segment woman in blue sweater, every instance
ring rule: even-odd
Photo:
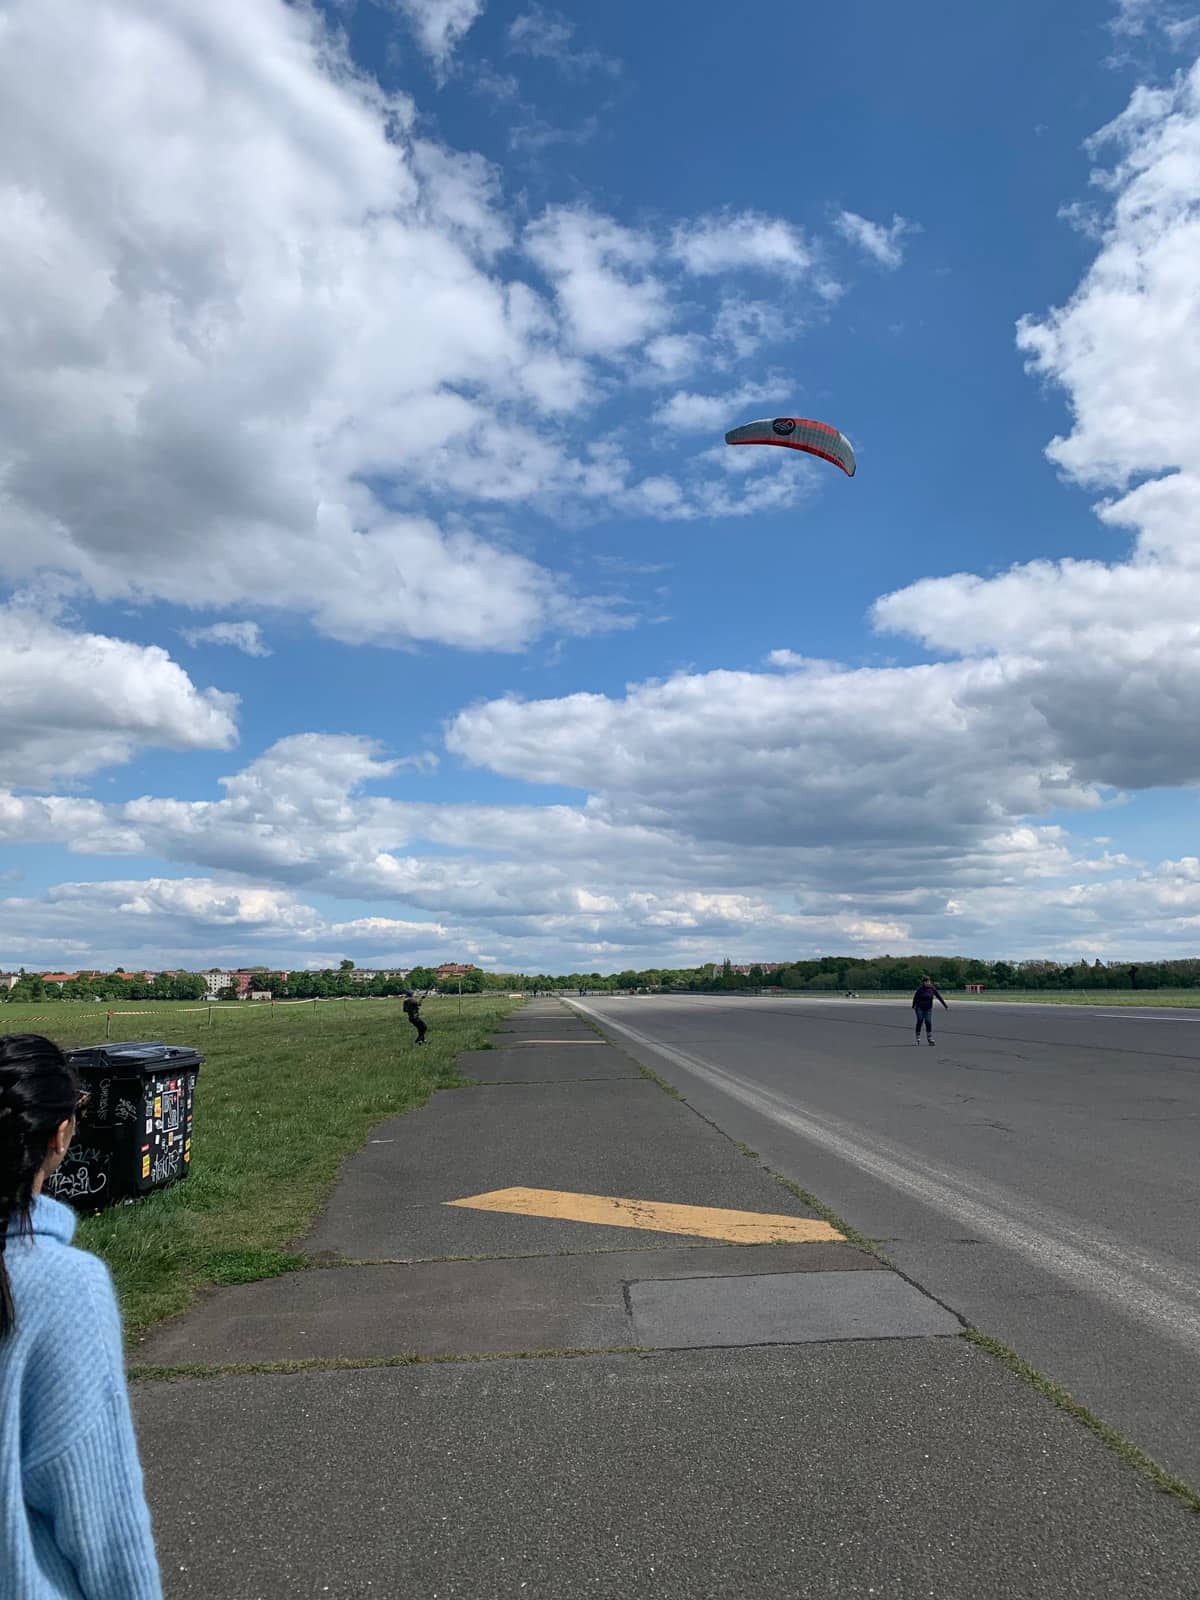
[[[72,1142],[80,1099],[78,1079],[58,1047],[38,1035],[0,1036],[0,1600],[161,1600],[162,1592],[126,1387],[119,1315],[111,1278],[100,1259],[70,1246],[76,1220],[70,1209],[41,1193],[44,1182],[59,1166]]]

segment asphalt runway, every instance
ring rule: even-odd
[[[935,1012],[935,1047],[914,1044],[912,1014],[903,1003],[780,997],[756,999],[715,996],[590,998],[575,1003],[630,1053],[674,1084],[693,1108],[877,1241],[891,1263],[972,1325],[1002,1340],[1171,1471],[1200,1487],[1200,1012],[966,1003]]]

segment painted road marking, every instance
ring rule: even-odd
[[[527,1038],[518,1040],[514,1047],[543,1046],[547,1045],[560,1046],[596,1046],[603,1047],[608,1041],[599,1039],[574,1040]]]
[[[664,1043],[604,1013],[570,1000],[573,1007],[747,1106],[750,1110],[829,1151],[876,1178],[1006,1248],[1021,1252],[1036,1266],[1116,1305],[1120,1311],[1200,1353],[1200,1273],[1168,1257],[1153,1257],[1145,1247],[1127,1247],[1100,1228],[1049,1205],[1039,1205],[963,1169],[937,1166],[913,1151],[744,1080],[712,1060]]]
[[[516,1187],[446,1202],[457,1207],[703,1237],[743,1244],[841,1241],[845,1237],[824,1220],[602,1196],[580,1193]]]

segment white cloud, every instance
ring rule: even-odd
[[[686,376],[697,368],[703,361],[708,343],[701,334],[661,334],[647,342],[644,351],[650,376],[657,382],[675,382]]]
[[[1067,390],[1073,415],[1072,433],[1052,441],[1048,455],[1078,482],[1122,489],[1133,475],[1179,468],[1200,473],[1200,434],[1195,426],[1194,401],[1200,379],[1200,278],[1193,268],[1200,250],[1200,62],[1167,90],[1137,89],[1126,111],[1097,136],[1094,148],[1117,147],[1118,165],[1101,179],[1114,198],[1101,250],[1069,304],[1042,320],[1026,318],[1019,325],[1019,341],[1035,371]]]
[[[508,28],[509,49],[514,53],[550,61],[565,72],[576,74],[599,70],[615,77],[621,70],[621,62],[591,48],[579,49],[572,46],[576,25],[560,12],[535,4],[515,18]]]
[[[677,391],[659,404],[653,414],[653,419],[668,429],[681,432],[698,431],[706,436],[716,432],[723,433],[743,419],[738,414],[746,407],[757,403],[763,405],[764,412],[771,410],[762,401],[763,388],[759,385],[747,384],[723,394],[707,395],[683,390]]]
[[[675,228],[671,251],[689,272],[701,277],[728,272],[754,270],[796,278],[815,272],[819,260],[802,229],[781,218],[752,211],[728,212],[710,215]]]
[[[898,267],[903,259],[905,238],[918,230],[917,225],[898,215],[887,225],[871,221],[852,211],[842,211],[836,219],[835,225],[844,238],[870,256],[880,265],[891,270]]]
[[[596,116],[586,116],[577,125],[569,127],[555,125],[530,112],[521,120],[512,125],[509,135],[509,148],[515,152],[530,155],[538,155],[555,146],[580,146],[590,143],[596,136],[601,126]]]
[[[78,853],[162,856],[221,876],[62,886],[39,900],[0,903],[0,927],[13,960],[36,949],[97,950],[97,929],[122,928],[115,961],[134,944],[151,964],[232,949],[294,964],[352,938],[386,951],[416,940],[422,957],[480,942],[505,965],[591,967],[719,958],[729,944],[758,955],[831,948],[936,947],[952,914],[959,944],[1006,929],[1007,951],[1021,950],[1019,930],[1051,922],[1059,903],[1072,905],[1068,931],[1091,928],[1087,881],[1155,878],[1109,852],[1098,858],[1079,854],[1060,826],[978,827],[951,812],[955,787],[925,830],[901,826],[889,837],[861,809],[841,836],[826,824],[809,839],[782,835],[777,820],[786,779],[755,809],[716,805],[710,828],[698,828],[691,813],[640,822],[617,818],[607,798],[578,806],[439,805],[369,795],[366,787],[401,781],[403,765],[360,737],[304,735],[282,741],[224,784],[224,799],[185,802],[149,797],[110,806],[68,797],[0,797],[0,840],[69,843]],[[802,810],[834,809],[852,782],[848,766],[822,798],[816,772],[796,799]],[[301,887],[314,894],[385,904],[386,912],[337,917],[298,897]],[[765,746],[755,782],[772,764],[763,730],[742,737]],[[687,755],[692,774],[704,772],[700,751]],[[1148,905],[1147,891],[1131,890],[1129,904]],[[625,741],[629,764],[647,759]]]
[[[1172,45],[1178,47],[1185,45],[1200,26],[1200,16],[1173,0],[1118,0],[1117,12],[1109,21],[1109,28],[1116,36],[1139,39],[1160,30]]]
[[[524,241],[527,254],[550,280],[577,349],[583,353],[613,356],[663,330],[672,315],[664,284],[648,270],[656,254],[654,240],[583,207],[552,207],[527,228]]]
[[[497,439],[580,399],[586,379],[576,356],[563,350],[555,316],[524,283],[498,281],[487,266],[509,237],[494,172],[409,133],[411,107],[359,78],[324,29],[317,12],[278,0],[16,0],[6,8],[5,50],[0,58],[0,193],[5,197],[6,247],[0,262],[0,575],[20,582],[49,569],[74,576],[101,598],[162,599],[190,607],[231,607],[251,600],[311,617],[343,640],[438,639],[470,648],[516,648],[550,627],[572,627],[580,615],[559,583],[528,559],[464,531],[451,535],[424,513],[424,497],[478,492],[498,479]],[[534,438],[541,488],[577,471],[559,442]],[[440,412],[458,409],[441,440],[429,437]],[[445,446],[450,426],[463,428],[457,450]],[[386,506],[365,485],[389,485]],[[122,195],[118,209],[95,196]]]
[[[56,951],[93,962],[144,961],[156,968],[183,962],[197,967],[212,960],[259,959],[265,952],[298,952],[302,962],[306,947],[318,943],[357,948],[356,954],[385,950],[435,958],[457,935],[443,922],[371,916],[337,921],[282,889],[203,878],[151,878],[56,884],[40,897],[0,897],[0,948],[5,958],[37,969]]]
[[[251,657],[265,657],[271,654],[257,623],[250,621],[228,621],[197,628],[184,629],[183,634],[188,643],[194,646],[206,643],[229,646]]]
[[[227,749],[236,742],[236,696],[211,689],[201,691],[163,649],[86,632],[76,632],[17,604],[0,609],[0,771],[6,784],[36,785],[67,777],[75,777],[127,761],[142,746],[164,746],[180,750]]]
[[[757,353],[765,344],[782,341],[795,335],[797,329],[775,302],[747,299],[737,294],[723,299],[713,327],[713,340],[725,347],[735,359],[744,360]]]
[[[116,886],[149,930],[260,922],[308,953],[354,927],[390,939],[429,916],[506,964],[601,965],[719,957],[726,939],[754,943],[750,955],[882,942],[1050,950],[1195,944],[1200,871],[1186,861],[1149,866],[1073,841],[1059,814],[1102,810],[1121,791],[1200,784],[1194,708],[1200,699],[1200,437],[1193,422],[1200,363],[1200,68],[1164,90],[1140,91],[1108,131],[1119,158],[1102,180],[1097,259],[1065,307],[1020,325],[1019,340],[1038,375],[1064,392],[1072,419],[1051,454],[1066,476],[1109,492],[1100,517],[1132,536],[1126,559],[1031,562],[989,579],[966,572],[925,580],[876,603],[875,626],[914,637],[936,657],[917,666],[857,669],[807,658],[802,634],[757,672],[682,672],[614,694],[483,702],[450,723],[451,753],[514,778],[575,791],[572,805],[445,806],[407,797],[420,780],[368,740],[310,734],[280,741],[203,800],[152,795],[113,805],[65,793],[0,798],[4,838],[184,864],[204,891]],[[249,193],[245,150],[226,115],[201,164],[186,141],[166,171],[154,85],[171,81],[172,115],[208,82],[158,25],[183,3],[90,9],[89,60],[116,60],[109,33],[135,22],[156,69],[132,80],[149,109],[118,129],[139,248],[120,251],[93,193],[111,191],[113,171],[71,120],[0,94],[0,158],[23,149],[39,180],[16,195],[0,295],[36,311],[11,331],[19,360],[0,370],[0,433],[9,447],[0,543],[12,571],[38,548],[106,594],[150,592],[206,607],[237,605],[245,575],[271,571],[277,600],[345,639],[422,637],[514,647],[552,622],[596,627],[602,620],[529,559],[420,513],[420,494],[529,505],[550,493],[675,520],[743,512],[804,491],[805,475],[764,466],[736,481],[707,454],[677,472],[629,462],[613,437],[572,456],[547,430],[621,381],[698,355],[670,291],[681,271],[821,272],[799,231],[728,216],[682,228],[669,245],[582,207],[549,209],[521,239],[553,295],[493,275],[511,233],[487,165],[419,145],[374,90],[350,82],[332,56],[317,74],[311,20],[258,0],[244,12],[273,47],[295,106],[266,120],[256,99],[222,101],[258,138],[272,181]],[[39,663],[54,715],[33,725],[27,699],[0,701],[19,784],[77,772],[148,742],[219,748],[233,739],[232,703],[197,690],[165,654],[40,623],[12,682]],[[57,57],[38,30],[77,12],[48,0],[36,10],[18,3],[10,57],[62,69],[64,106],[96,114],[94,81],[73,42]],[[103,903],[80,894],[4,903],[29,938],[86,939]],[[770,336],[766,302],[727,301],[707,349]],[[305,274],[277,270],[293,248],[331,270],[310,298]],[[211,192],[237,196],[225,236],[207,229]],[[429,321],[406,314],[414,284],[438,300]],[[126,686],[115,713],[102,687],[110,659]],[[360,484],[367,475],[392,483],[386,512]],[[171,232],[153,233],[160,206],[173,207]],[[297,894],[343,902],[337,918]]]
[[[484,0],[390,0],[391,4],[407,19],[422,50],[439,73],[444,74],[457,47],[484,10]]]

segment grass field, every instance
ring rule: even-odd
[[[294,1248],[318,1213],[344,1159],[382,1118],[421,1106],[434,1090],[458,1082],[454,1061],[462,1051],[480,1047],[515,1003],[502,997],[463,996],[427,1000],[421,1011],[430,1028],[427,1046],[418,1050],[398,999],[277,1005],[229,1003],[208,1008],[196,1002],[125,1004],[112,1019],[112,1040],[152,1039],[195,1045],[205,1058],[197,1088],[192,1174],[186,1181],[81,1221],[76,1243],[103,1256],[114,1273],[131,1342],[161,1318],[179,1312],[203,1286],[244,1282],[302,1268],[308,1263]],[[66,1047],[104,1040],[107,1008],[68,1003],[4,1006],[0,1031],[40,1031]]]
[[[1191,1008],[1200,1006],[1200,990],[1164,990],[1153,991],[1116,990],[1112,991],[1089,990],[1049,992],[1043,991],[986,991],[980,995],[958,993],[953,997],[956,1002],[1013,1002],[1058,1005],[1090,1005],[1102,1007],[1136,1007]]]

